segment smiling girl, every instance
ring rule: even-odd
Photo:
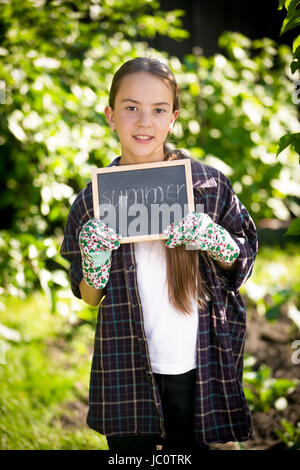
[[[122,156],[119,164],[124,165],[151,162],[158,162],[164,160],[164,144],[167,134],[172,132],[173,126],[178,114],[177,103],[173,103],[173,97],[172,90],[166,81],[155,75],[143,71],[132,73],[122,80],[122,86],[117,89],[118,78],[118,74],[116,74],[112,87],[110,98],[110,105],[105,109],[105,113],[110,126],[113,131],[117,130],[121,145]]]
[[[72,290],[75,296],[94,306],[99,306],[90,383],[90,398],[87,422],[91,428],[106,436],[110,450],[155,450],[158,443],[163,445],[163,450],[194,449],[207,449],[209,443],[248,440],[251,434],[251,417],[242,387],[243,359],[247,313],[238,289],[251,275],[257,251],[256,229],[251,217],[235,194],[227,177],[218,170],[193,159],[182,150],[169,151],[166,142],[167,134],[171,133],[179,112],[179,90],[173,74],[166,65],[156,59],[138,58],[127,62],[115,73],[110,92],[109,104],[104,111],[112,131],[116,131],[121,143],[121,154],[109,166],[127,165],[183,158],[191,158],[192,175],[195,207],[204,207],[203,213],[192,213],[167,228],[165,240],[120,245],[120,236],[94,217],[91,182],[79,193],[70,210],[61,251],[62,256],[71,262],[70,277]],[[192,243],[194,250],[186,249]]]

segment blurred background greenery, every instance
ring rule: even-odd
[[[272,367],[266,342],[254,355],[256,342],[249,337],[246,359],[245,380],[246,394],[254,414],[274,412],[279,417],[278,425],[265,440],[250,442],[249,448],[274,444],[288,448],[299,445],[300,402],[295,403],[299,374],[297,350],[300,346],[300,266],[299,237],[284,235],[289,224],[300,216],[299,127],[299,94],[295,85],[299,79],[299,35],[291,47],[269,38],[251,39],[238,32],[224,31],[219,38],[219,52],[207,57],[194,50],[181,58],[148,45],[159,34],[179,41],[189,34],[182,26],[183,10],[162,11],[159,1],[125,0],[86,1],[6,0],[0,4],[0,203],[1,212],[0,231],[0,310],[0,449],[106,449],[105,438],[88,429],[85,424],[90,367],[96,311],[71,295],[68,277],[68,264],[59,255],[65,222],[71,205],[78,193],[90,179],[92,167],[106,166],[120,151],[118,140],[105,121],[104,111],[113,74],[124,61],[139,56],[159,57],[172,68],[181,89],[181,111],[171,142],[174,146],[188,149],[192,156],[220,169],[231,179],[235,191],[254,219],[259,229],[260,249],[252,278],[242,289],[249,313],[250,330],[263,320],[268,332],[275,331],[277,323],[286,336],[276,339],[280,344],[285,340],[284,367]],[[299,12],[294,15],[299,2],[279,1],[279,7],[287,6],[286,29],[298,24]]]

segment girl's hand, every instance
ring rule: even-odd
[[[168,237],[166,244],[170,249],[180,245],[192,245],[197,249],[208,252],[212,258],[218,261],[222,261],[231,265],[239,255],[239,248],[226,229],[215,223],[212,220],[207,214],[202,213],[192,212],[178,222],[170,224],[164,232]]]
[[[108,228],[104,223],[97,219],[92,218],[82,226],[79,236],[79,244],[82,257],[82,264],[83,276],[89,286],[99,289],[103,289],[106,285],[108,281],[110,272],[111,264],[112,251],[119,248],[121,236],[116,233],[112,228]]]

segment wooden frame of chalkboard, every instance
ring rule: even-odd
[[[121,243],[129,243],[143,241],[165,239],[166,237],[163,232],[169,223],[178,221],[188,213],[194,210],[193,188],[190,159],[178,160],[98,168],[92,170],[92,181],[94,217],[101,220],[118,233],[122,235]]]

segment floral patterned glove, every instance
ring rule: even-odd
[[[226,229],[215,223],[212,220],[207,214],[202,213],[192,212],[178,222],[170,224],[164,232],[168,237],[166,244],[170,249],[183,244],[195,246],[198,249],[208,252],[213,259],[225,262],[231,265],[239,255],[239,248]]]
[[[92,218],[82,226],[79,236],[79,244],[82,257],[82,266],[83,276],[88,285],[97,289],[103,289],[106,285],[108,281],[111,267],[112,250],[119,248],[121,236],[116,233],[112,228],[108,228],[105,224],[96,218]]]

